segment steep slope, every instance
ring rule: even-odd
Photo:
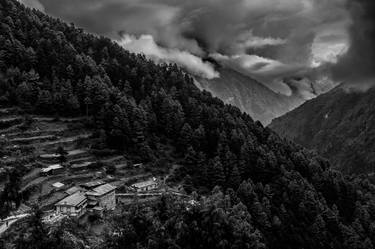
[[[200,198],[193,194],[197,202],[177,202],[162,200],[157,205],[132,209],[135,213],[119,212],[128,217],[118,219],[118,230],[106,235],[107,245],[92,244],[90,248],[123,248],[124,244],[130,248],[215,248],[232,249],[247,248],[298,249],[303,248],[358,249],[373,248],[375,220],[375,187],[364,179],[356,178],[347,179],[337,172],[331,171],[329,163],[325,160],[301,147],[281,138],[275,133],[235,107],[226,104],[206,91],[200,92],[188,74],[174,65],[156,65],[143,56],[131,54],[109,39],[88,34],[79,29],[34,10],[27,9],[15,0],[1,0],[0,5],[0,72],[3,76],[0,83],[1,104],[22,106],[27,112],[58,116],[88,116],[87,126],[91,126],[101,148],[115,148],[123,154],[137,156],[139,161],[147,163],[150,171],[163,171],[171,164],[181,164],[169,184],[182,185],[188,194],[194,191],[204,195]],[[28,225],[8,237],[14,244],[5,244],[5,248],[75,248],[59,244],[73,236],[63,236],[64,232],[75,233],[75,228],[39,232],[43,226],[36,217]],[[17,205],[23,197],[9,177],[6,187],[11,190],[0,192],[0,215]]]
[[[375,143],[373,138],[375,137],[375,89],[373,88],[365,92],[353,91],[349,91],[341,87],[337,87],[329,92],[318,97],[304,104],[295,110],[273,121],[270,127],[281,135],[309,148],[317,150],[323,156],[330,159],[335,167],[347,173],[369,173],[374,171],[375,161]]]
[[[227,104],[231,104],[237,107],[242,111],[247,113],[255,119],[261,121],[263,125],[268,125],[273,119],[282,115],[290,111],[304,102],[304,99],[298,96],[288,96],[276,93],[262,84],[248,76],[229,68],[221,67],[217,69],[221,77],[210,80],[204,79],[198,79],[197,86],[210,92],[215,96],[221,99]]]

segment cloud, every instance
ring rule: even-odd
[[[132,35],[124,34],[122,38],[119,42],[119,44],[129,51],[136,53],[143,53],[149,58],[153,60],[158,63],[161,62],[173,62],[183,67],[195,75],[209,79],[219,77],[219,73],[215,71],[212,65],[208,62],[204,62],[201,58],[194,55],[186,51],[181,51],[177,49],[169,49],[163,48],[159,46],[155,43],[154,38],[150,35],[142,35],[138,38]]]
[[[328,25],[321,31],[315,37],[311,49],[312,53],[311,60],[311,66],[315,68],[327,63],[336,64],[340,58],[348,52],[350,45],[350,39],[348,29],[341,29],[336,27],[341,25],[343,25],[339,23],[333,23]],[[348,28],[352,21],[348,20],[346,24]]]
[[[210,56],[224,65],[233,69],[256,79],[264,84],[276,92],[279,92],[286,95],[290,95],[292,91],[287,84],[283,81],[285,77],[305,75],[308,68],[305,66],[298,64],[285,64],[279,61],[255,55],[250,55],[246,54],[229,56],[224,55],[216,53],[217,54],[211,54]]]
[[[320,75],[319,77],[312,80],[312,79],[305,77],[300,77],[302,78],[296,77],[284,78],[281,83],[282,83],[288,86],[290,90],[290,95],[292,94],[301,96],[303,99],[308,100],[316,97],[321,94],[326,92],[336,86],[336,83],[330,79],[331,78],[323,75]]]
[[[178,60],[179,64],[183,63],[182,55],[189,56],[187,60],[201,61],[212,54],[220,54],[228,57],[227,63],[233,62],[233,68],[243,65],[242,70],[259,78],[269,85],[275,85],[285,77],[314,77],[317,72],[329,72],[328,67],[335,69],[335,79],[342,80],[337,75],[347,76],[350,67],[348,62],[360,48],[363,26],[370,27],[356,6],[367,6],[373,0],[191,0],[187,1],[173,0],[40,0],[48,13],[81,26],[91,32],[108,36],[116,40],[121,40],[121,34],[129,34],[139,37],[145,34],[150,35],[157,48],[165,52],[156,54],[161,55],[169,54],[168,60],[172,60],[171,54],[179,53]],[[349,27],[353,27],[350,33]],[[371,64],[371,58],[367,64]]]
[[[238,53],[243,49],[258,49],[266,47],[278,46],[277,51],[271,58],[275,59],[297,57],[301,50],[308,50],[315,37],[315,33],[323,32],[324,27],[331,23],[342,23],[342,27],[338,24],[335,29],[346,29],[345,24],[348,14],[345,8],[345,0],[191,0],[187,1],[165,0],[79,0],[40,0],[44,5],[48,13],[76,23],[93,32],[106,35],[116,39],[119,31],[134,35],[149,34],[153,36],[158,44],[164,47],[182,49],[197,54],[204,52],[232,55]],[[261,52],[255,51],[257,55],[265,57]],[[100,16],[100,21],[96,20]]]
[[[249,49],[255,49],[262,48],[270,46],[277,46],[286,44],[287,40],[285,39],[270,37],[261,37],[254,35],[252,30],[248,32],[244,32],[244,33],[239,35],[233,46],[237,51],[237,53],[245,53]]]
[[[375,1],[371,0],[349,0],[347,7],[350,11],[351,16],[353,20],[350,30],[349,36],[350,38],[350,47],[347,53],[341,57],[336,65],[333,65],[332,70],[334,77],[339,80],[344,81],[350,84],[354,84],[365,85],[374,84],[375,72],[375,46],[374,48],[375,40]]]
[[[229,56],[224,55],[216,53],[217,54],[211,54],[211,57],[229,66],[233,66],[239,69],[246,70],[248,73],[262,75],[267,74],[277,69],[280,69],[286,66],[284,64],[278,61],[266,58],[261,57],[256,55],[249,55],[245,54]]]

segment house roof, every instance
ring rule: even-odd
[[[56,188],[60,188],[64,186],[64,184],[60,182],[55,182],[57,183],[53,183],[52,186]]]
[[[73,168],[85,168],[91,165],[92,164],[94,163],[92,162],[86,162],[78,164],[74,164],[70,167]]]
[[[86,200],[86,198],[85,194],[80,192],[77,192],[63,199],[54,205],[74,206],[78,206],[78,205]]]
[[[92,195],[101,196],[106,194],[116,189],[117,188],[109,184],[105,184],[100,186],[99,186],[93,189],[92,191],[88,192],[87,191],[87,195]]]
[[[93,181],[82,184],[80,185],[87,188],[93,188],[104,184],[106,182],[99,180],[95,181]]]
[[[40,158],[47,159],[52,159],[57,158],[61,155],[55,153],[53,154],[46,154],[40,155]]]
[[[71,156],[82,154],[87,152],[88,151],[77,149],[75,150],[68,151],[68,155]]]
[[[156,184],[158,184],[153,180],[149,180],[147,181],[139,182],[132,185],[132,187],[139,188],[141,188],[149,186]]]
[[[56,165],[51,165],[46,168],[43,168],[41,171],[45,173],[50,171],[53,170],[60,169],[64,167],[59,164],[54,164]]]
[[[81,190],[81,188],[74,186],[70,188],[65,191],[67,194],[71,195]]]

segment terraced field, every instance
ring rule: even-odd
[[[0,143],[2,147],[0,155],[0,188],[4,185],[7,169],[17,168],[23,173],[21,191],[28,194],[27,205],[37,202],[45,210],[51,209],[56,202],[67,196],[66,190],[73,186],[96,180],[101,180],[115,185],[120,188],[132,182],[152,176],[143,169],[128,167],[129,163],[126,156],[114,151],[105,156],[97,156],[90,147],[98,140],[92,135],[93,131],[86,128],[84,124],[85,118],[57,118],[38,116],[27,116],[19,108],[2,108],[0,112]],[[46,173],[42,170],[57,164],[62,166],[61,170]],[[115,173],[107,174],[108,168],[115,168]],[[65,153],[59,154],[61,147]]]

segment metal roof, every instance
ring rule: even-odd
[[[87,191],[87,195],[91,195],[100,196],[104,195],[116,189],[117,188],[109,184],[105,184],[100,186],[99,186],[93,189],[92,191],[88,192]]]
[[[87,188],[92,188],[96,187],[100,185],[102,185],[106,182],[99,180],[95,181],[93,181],[82,184],[80,185]]]
[[[145,181],[133,184],[132,187],[138,188],[142,188],[153,185],[157,184],[157,182],[153,180],[147,180],[149,181]]]
[[[48,159],[52,159],[57,158],[61,155],[55,153],[53,154],[46,154],[40,155],[40,158]]]
[[[74,186],[70,188],[65,191],[67,194],[71,195],[79,191],[81,191],[81,189],[75,186]]]
[[[84,150],[77,149],[75,150],[68,151],[68,155],[70,156],[82,154],[87,152],[88,151]]]
[[[78,192],[75,193],[63,199],[54,205],[74,206],[78,206],[81,203],[85,201],[86,201],[86,197],[84,193]]]
[[[74,164],[70,167],[73,168],[85,168],[91,165],[92,164],[94,163],[92,162],[86,162],[78,164]]]
[[[50,165],[49,167],[45,168],[44,168],[40,171],[47,173],[45,172],[49,172],[49,171],[63,168],[64,167],[59,164],[54,164],[56,165]]]
[[[60,188],[64,186],[64,184],[60,182],[57,182],[51,185],[56,188]]]

